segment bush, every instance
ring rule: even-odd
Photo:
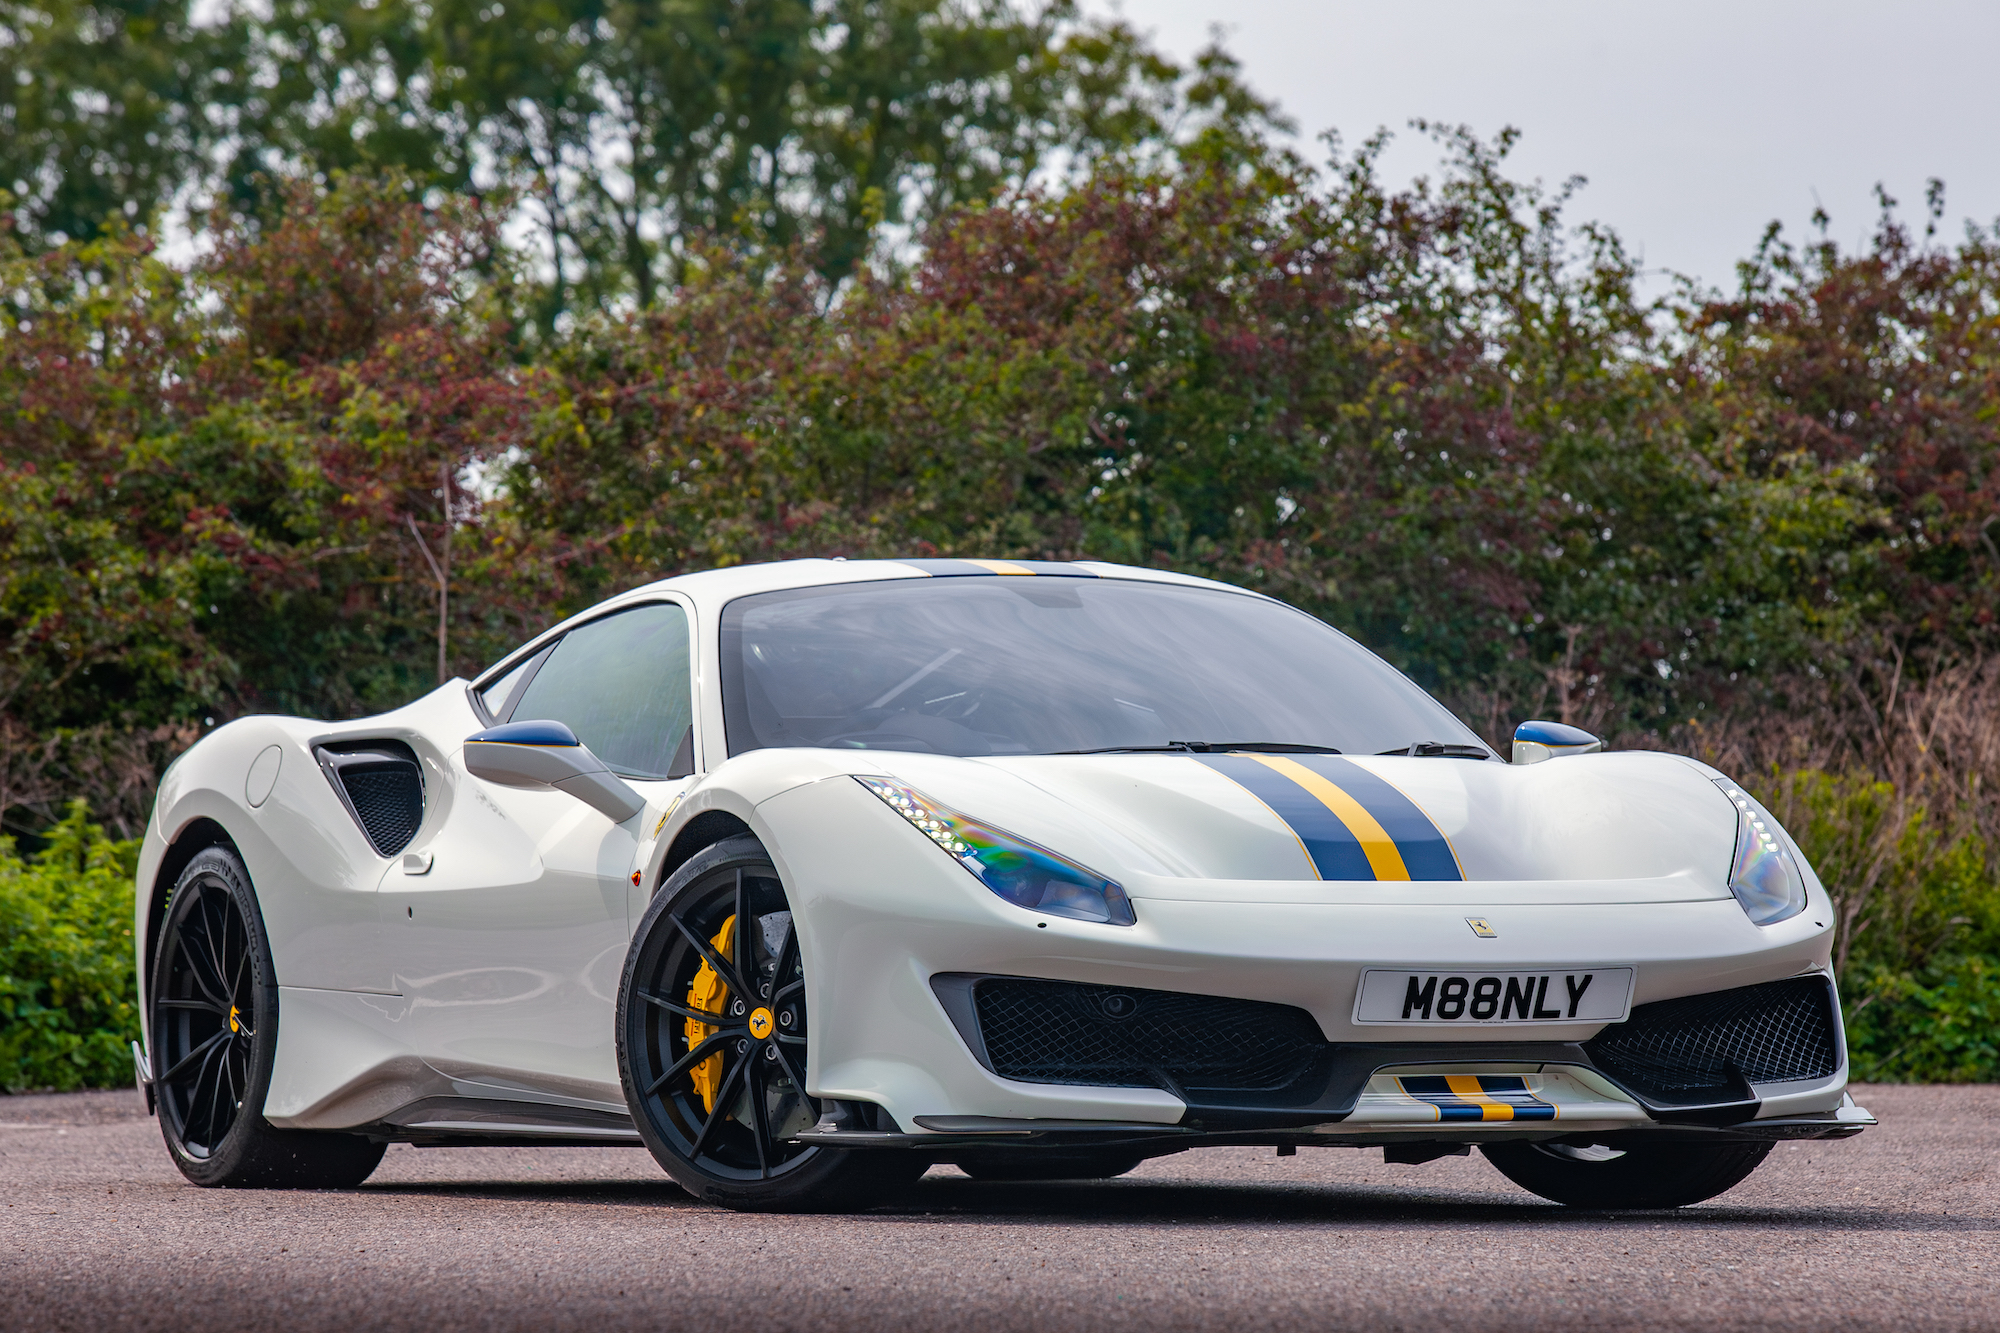
[[[1847,1024],[1854,1078],[1865,1081],[1950,1083],[2000,1081],[2000,967],[1988,956],[1958,952],[1912,972],[1870,967],[1849,978]]]
[[[90,823],[84,803],[79,800],[48,834],[44,850],[26,858],[16,855],[12,839],[0,839],[0,1086],[10,1093],[34,1089],[66,1090],[124,1084],[134,1077],[129,1043],[140,1035],[133,950],[134,878],[139,842],[107,840],[101,827]]]
[[[1861,1080],[1899,1082],[2000,1081],[2000,894],[1991,873],[1988,846],[1968,814],[1953,827],[1941,829],[1932,820],[1939,803],[1896,783],[1805,769],[1772,773],[1760,794],[1805,851],[1833,898],[1839,928],[1834,959],[1842,993],[1854,1076]]]

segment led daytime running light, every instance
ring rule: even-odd
[[[947,809],[905,785],[885,777],[857,776],[857,780],[1000,897],[1019,907],[1061,917],[1119,925],[1133,925],[1136,919],[1128,897],[1120,885],[1050,850]]]
[[[1806,889],[1798,858],[1782,828],[1761,804],[1736,784],[1723,778],[1713,781],[1737,809],[1738,831],[1728,886],[1754,924],[1761,926],[1774,924],[1799,914],[1807,905]]]

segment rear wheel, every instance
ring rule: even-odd
[[[707,848],[681,867],[658,892],[635,933],[620,989],[617,1029],[621,1075],[634,1122],[658,1162],[684,1189],[709,1202],[745,1211],[844,1211],[867,1207],[922,1174],[928,1163],[920,1154],[893,1150],[837,1150],[788,1142],[819,1119],[820,1103],[807,1094],[807,1018],[803,960],[785,893],[767,854],[754,837],[743,836]]]
[[[1682,1143],[1641,1144],[1621,1151],[1599,1146],[1582,1147],[1528,1142],[1502,1142],[1482,1146],[1482,1151],[1495,1168],[1517,1185],[1544,1198],[1575,1207],[1602,1209],[1654,1209],[1686,1206],[1721,1195],[1747,1178],[1768,1155],[1773,1147],[1769,1142],[1716,1144]]]
[[[958,1169],[975,1180],[994,1182],[1107,1179],[1131,1172],[1146,1159],[1141,1155],[1115,1149],[1057,1150],[1032,1149],[1010,1153],[1000,1153],[953,1162]]]
[[[278,991],[261,917],[247,871],[233,850],[214,846],[198,853],[181,874],[170,898],[149,979],[150,1038],[156,1102],[163,1136],[175,1164],[190,1181],[203,1186],[342,1188],[360,1184],[381,1161],[385,1145],[347,1134],[277,1130],[261,1114],[276,1055]]]

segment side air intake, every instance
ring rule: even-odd
[[[379,856],[395,857],[413,840],[422,822],[424,811],[424,787],[421,767],[413,751],[399,741],[349,742],[316,748],[315,755],[338,795]]]

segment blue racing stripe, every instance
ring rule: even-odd
[[[1405,1094],[1436,1107],[1441,1121],[1482,1121],[1490,1123],[1550,1120],[1559,1118],[1556,1106],[1537,1097],[1519,1075],[1479,1075],[1473,1080],[1478,1086],[1478,1098],[1470,1097],[1454,1089],[1446,1076],[1404,1075],[1396,1079]]]
[[[1374,880],[1376,876],[1358,839],[1326,806],[1299,785],[1245,754],[1194,755],[1199,761],[1245,788],[1272,810],[1299,838],[1322,880]]]
[[[1358,764],[1338,756],[1303,754],[1286,756],[1335,783],[1368,810],[1395,842],[1412,881],[1458,881],[1465,877],[1449,842],[1422,809],[1393,785]],[[1427,762],[1461,762],[1433,760]]]

